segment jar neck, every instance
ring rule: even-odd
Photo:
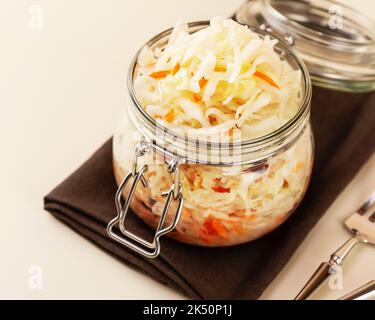
[[[151,124],[139,109],[134,100],[129,95],[127,106],[128,114],[130,119],[141,135],[152,147],[159,155],[166,159],[176,157],[179,159],[179,163],[198,164],[217,166],[257,165],[262,162],[271,157],[281,153],[286,150],[296,142],[298,138],[302,135],[309,123],[310,107],[310,98],[307,99],[306,105],[294,118],[281,128],[265,136],[256,139],[231,142],[226,139],[227,135],[220,135],[206,139],[195,135],[191,136],[185,132],[181,132],[165,127],[163,122],[155,121]]]
[[[328,45],[338,46],[342,49],[353,49],[359,46],[369,46],[374,45],[375,35],[374,22],[362,14],[349,7],[331,0],[315,0],[314,2],[303,0],[260,0],[261,12],[266,21],[276,27],[274,31],[278,31],[289,32],[293,35],[299,35],[316,43],[322,43]]]
[[[146,140],[150,142],[154,149],[160,154],[167,157],[178,156],[180,163],[194,163],[225,166],[256,164],[287,149],[303,132],[309,119],[311,99],[311,82],[306,68],[300,59],[296,57],[287,44],[281,41],[274,47],[293,68],[301,70],[302,75],[300,101],[296,114],[277,130],[256,139],[240,140],[234,138],[232,143],[222,135],[212,136],[207,139],[197,135],[192,135],[168,124],[154,119],[146,113],[136,97],[133,83],[138,55],[133,59],[128,72],[128,95],[127,108],[131,121]],[[156,36],[146,44],[150,47],[164,45],[173,29],[169,29]],[[188,23],[190,33],[208,26],[209,21]],[[258,29],[251,28],[263,37],[265,33]]]
[[[369,90],[375,86],[375,24],[371,19],[351,8],[331,0],[318,0],[314,1],[298,0],[260,0],[259,14],[270,32],[294,45],[301,59],[305,62],[315,84],[346,91],[356,91]]]

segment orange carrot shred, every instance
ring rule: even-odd
[[[221,220],[216,219],[211,216],[209,216],[207,220],[204,223],[204,228],[207,233],[208,236],[220,236],[224,238],[227,238],[228,236],[228,232],[224,225],[219,221]]]
[[[230,193],[230,188],[226,188],[219,186],[215,186],[211,188],[216,192],[221,193]]]
[[[173,110],[171,111],[167,114],[164,116],[166,117],[164,117],[167,122],[172,122],[174,118],[174,114]]]
[[[172,75],[175,75],[180,69],[180,65],[181,64],[177,63],[172,71]]]
[[[202,97],[198,94],[194,93],[193,96],[194,101],[196,102],[200,102],[202,99]]]
[[[295,167],[295,171],[297,172],[303,169],[304,167],[304,163],[302,162],[298,162]]]
[[[209,81],[207,80],[203,77],[199,80],[199,85],[201,90],[207,83]]]
[[[255,214],[251,214],[248,218],[249,221],[253,221],[256,220],[257,216]]]
[[[230,128],[228,132],[228,134],[231,138],[233,135],[233,128]]]
[[[239,105],[242,105],[246,103],[246,101],[242,99],[238,98],[234,98],[233,101]]]
[[[263,73],[259,71],[257,71],[254,73],[254,77],[255,76],[263,80],[272,86],[278,88],[276,89],[280,89],[280,87],[269,77]]]
[[[215,116],[214,115],[210,115],[208,116],[210,124],[212,124],[216,123],[217,120]]]
[[[287,180],[285,179],[284,179],[282,187],[284,188],[288,188],[289,184]]]
[[[171,71],[167,70],[162,70],[160,71],[154,72],[150,74],[151,77],[155,79],[160,79],[164,78],[169,74],[170,74]]]
[[[214,229],[221,237],[226,238],[227,238],[228,234],[227,230],[226,229],[223,225],[219,220],[216,219],[212,221],[212,226]]]

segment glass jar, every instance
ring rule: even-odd
[[[236,13],[233,18],[240,23],[254,26],[266,30],[288,42],[306,65],[314,85],[339,91],[364,92],[375,90],[375,23],[364,14],[350,7],[332,0],[248,0]]]
[[[202,141],[200,137],[190,137],[174,129],[169,129],[148,115],[139,103],[134,91],[133,81],[138,53],[130,66],[128,77],[128,91],[126,112],[113,139],[113,156],[114,172],[119,188],[116,198],[118,216],[109,223],[108,232],[111,237],[141,254],[152,258],[157,256],[160,250],[159,238],[166,234],[178,240],[191,244],[205,246],[226,246],[239,244],[259,238],[282,224],[298,206],[305,192],[311,175],[313,160],[313,139],[310,126],[311,81],[303,62],[292,52],[286,43],[279,41],[274,50],[295,70],[300,70],[302,74],[300,103],[297,113],[285,124],[275,131],[259,138],[234,142],[226,141]],[[126,229],[125,220],[129,207],[147,224],[156,230],[153,241],[147,241]],[[165,46],[172,30],[169,29],[152,38],[146,45],[152,48]],[[208,22],[189,23],[189,32],[194,32],[208,26]],[[258,29],[252,29],[262,37],[266,34]],[[127,200],[121,204],[121,194]],[[121,232],[114,229],[118,225]]]

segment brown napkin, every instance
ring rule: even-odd
[[[205,248],[183,244],[164,237],[161,241],[161,255],[156,259],[148,260],[130,251],[108,238],[105,228],[110,219],[115,216],[114,196],[117,188],[113,177],[111,140],[105,143],[94,155],[66,180],[45,197],[45,209],[86,238],[123,261],[138,268],[157,280],[180,290],[190,297],[208,299],[256,299],[277,275],[318,220],[369,157],[373,154],[375,147],[375,94],[357,94],[341,93],[314,87],[312,110],[312,121],[316,144],[316,154],[314,172],[308,191],[300,206],[288,221],[272,233],[258,240],[242,245],[223,248]],[[141,235],[150,235],[151,230],[131,212],[128,220],[130,228],[135,230]]]

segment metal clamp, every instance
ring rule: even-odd
[[[173,158],[167,163],[168,167],[168,172],[174,176],[174,182],[169,191],[162,193],[162,196],[166,197],[166,201],[152,242],[147,241],[127,230],[125,226],[125,221],[129,208],[132,199],[139,180],[141,180],[144,187],[148,186],[147,182],[144,175],[149,167],[145,164],[138,170],[138,159],[146,153],[150,152],[151,148],[150,144],[143,141],[137,145],[135,153],[135,160],[132,171],[128,173],[120,185],[116,193],[115,199],[117,215],[114,219],[110,221],[107,227],[107,233],[111,238],[140,254],[148,258],[156,258],[160,252],[160,237],[172,231],[177,225],[182,211],[183,203],[183,196],[181,192],[181,185],[179,179],[179,173],[178,158]],[[178,201],[176,213],[172,223],[168,226],[164,227],[164,225],[172,200]],[[133,181],[123,206],[121,201],[122,195],[124,190],[132,177]],[[114,228],[117,224],[119,228],[120,234],[114,232]]]
[[[283,36],[283,40],[285,41],[287,45],[292,46],[294,46],[296,40],[295,39],[292,35],[288,34]],[[270,33],[274,33],[273,29],[268,25],[269,24],[264,23],[259,26],[260,30]]]

